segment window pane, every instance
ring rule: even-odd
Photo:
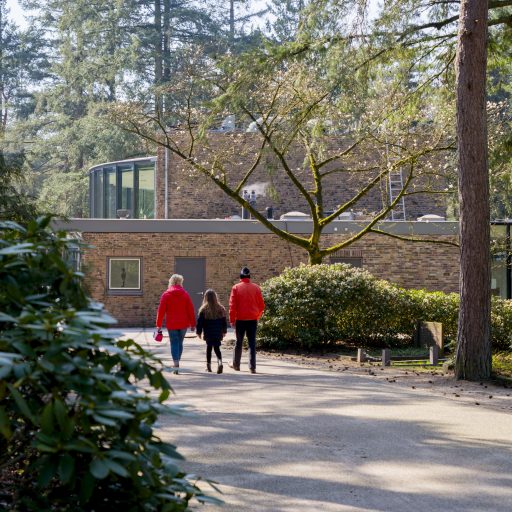
[[[155,199],[154,182],[154,164],[150,164],[138,167],[139,179],[138,210],[137,217],[143,219],[150,219],[154,218],[154,203]]]
[[[109,269],[109,289],[117,289],[136,290],[140,289],[140,258],[111,258],[109,261],[110,268]]]
[[[128,210],[129,216],[133,218],[134,198],[134,174],[132,166],[121,166],[120,169],[120,177],[121,181],[120,185],[121,189],[121,203],[119,206],[120,209]]]
[[[105,218],[116,218],[116,173],[115,168],[105,168],[107,174],[106,177],[106,200],[107,210],[105,213]]]
[[[103,177],[103,169],[96,169],[93,174],[93,184],[94,182],[93,191],[93,203],[94,207],[93,216],[95,218],[103,218],[104,214],[103,209],[104,204]]]

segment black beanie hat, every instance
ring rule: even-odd
[[[243,267],[240,272],[240,278],[250,278],[250,271],[248,267]]]

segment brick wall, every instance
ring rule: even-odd
[[[169,275],[174,273],[175,257],[206,257],[206,286],[216,289],[223,304],[227,306],[230,288],[238,279],[240,267],[247,265],[251,270],[255,282],[260,283],[271,277],[278,275],[285,267],[294,266],[307,261],[307,254],[301,249],[289,244],[272,234],[170,233],[141,233],[83,232],[84,241],[93,247],[86,250],[83,259],[87,285],[93,298],[105,304],[107,309],[119,322],[119,326],[153,326],[160,295],[166,289]],[[370,234],[337,255],[361,257],[365,268],[376,276],[409,288],[424,288],[429,290],[458,291],[458,248],[440,244],[407,242],[380,235]],[[107,257],[141,257],[143,262],[142,281],[142,296],[109,296],[106,291]],[[327,244],[343,238],[337,234],[327,234],[324,238]]]
[[[234,215],[241,215],[241,207],[218,188],[212,181],[195,171],[171,152],[168,159],[168,204],[169,218],[203,219],[224,218]],[[213,133],[208,135],[208,148],[196,142],[194,158],[208,168],[212,168],[212,154],[217,158],[216,169],[223,168],[227,171],[227,181],[233,188],[256,160],[259,143],[255,133]],[[250,191],[254,189],[258,195],[257,208],[262,214],[269,205],[274,208],[274,219],[289,211],[310,212],[305,199],[287,177],[274,156],[267,152],[243,188]],[[349,200],[387,165],[385,147],[375,151],[370,148],[361,148],[351,156],[328,166],[321,171],[334,170],[335,166],[349,168],[360,168],[364,166],[379,165],[379,170],[360,172],[340,172],[331,174],[323,179],[324,206],[326,210],[333,209]],[[421,193],[408,196],[405,201],[407,219],[414,220],[425,214],[446,215],[445,196]],[[352,210],[368,214],[379,211],[387,195],[387,183],[383,181],[358,201]],[[304,168],[304,149],[296,145],[287,152],[286,159],[290,168],[307,189],[312,189],[312,180],[310,171]],[[431,182],[425,177],[418,177],[411,186],[410,190],[441,189],[445,186],[443,179],[435,179]],[[332,137],[326,140],[326,157],[347,148],[349,143],[342,139]],[[160,201],[163,209],[163,186],[163,179],[165,151],[160,147],[158,154],[160,177],[157,181],[158,193],[162,195]],[[420,175],[423,168],[428,167],[431,174],[433,159],[424,157],[417,162],[417,171]],[[181,143],[181,148],[187,154],[185,138]],[[270,192],[269,185],[273,187],[275,196]],[[163,214],[157,218],[165,218]]]

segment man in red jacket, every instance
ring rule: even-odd
[[[183,342],[188,326],[193,331],[196,325],[195,314],[193,304],[189,295],[184,289],[182,285],[184,277],[178,274],[173,274],[169,280],[169,288],[162,294],[157,314],[156,325],[157,329],[161,330],[165,315],[166,321],[166,326],[169,332],[172,359],[174,363],[174,373],[178,373],[179,364],[183,349]]]
[[[257,322],[263,314],[265,306],[260,287],[250,281],[250,270],[246,267],[242,267],[240,274],[240,282],[232,287],[229,303],[229,313],[231,325],[235,327],[236,335],[236,343],[234,351],[232,368],[239,371],[240,367],[243,340],[245,335],[247,335],[250,353],[249,366],[251,373],[256,373],[256,338]]]

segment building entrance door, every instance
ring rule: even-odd
[[[182,275],[184,278],[184,287],[189,294],[193,302],[196,314],[202,302],[206,279],[206,258],[202,257],[177,257],[175,260],[175,273]]]

